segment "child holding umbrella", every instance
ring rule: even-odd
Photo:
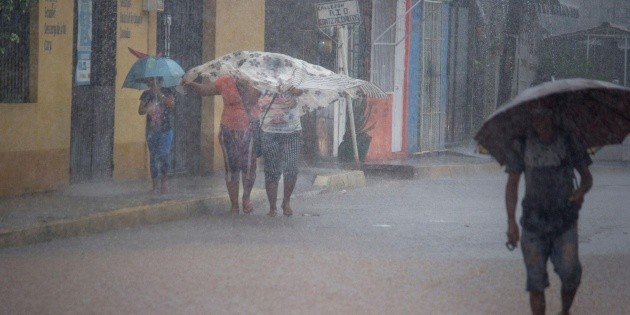
[[[172,110],[175,104],[174,96],[171,89],[161,87],[162,77],[147,78],[144,83],[150,88],[141,94],[138,111],[139,115],[146,115],[146,135],[150,158],[150,171],[152,179],[153,189],[153,193],[160,193],[164,194],[168,192],[168,186],[167,182],[170,165],[170,152],[174,134],[172,127],[173,115]]]

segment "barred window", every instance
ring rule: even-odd
[[[0,21],[0,103],[21,103],[30,102],[32,96],[30,92],[29,81],[31,76],[30,71],[30,25],[31,11],[29,7],[18,1],[14,3],[15,7],[13,11],[6,12],[1,12]]]
[[[374,47],[372,53],[372,82],[379,86],[386,92],[392,92],[394,88],[395,60],[396,38],[396,28],[392,27],[396,22],[396,1],[380,0],[374,0],[372,4],[372,12],[373,16],[372,27],[372,39]]]

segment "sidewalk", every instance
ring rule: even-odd
[[[63,190],[6,197],[0,197],[0,248],[43,242],[58,238],[92,234],[110,230],[182,219],[197,215],[220,214],[226,213],[230,205],[224,178],[223,172],[217,172],[213,175],[197,177],[173,177],[169,183],[170,193],[163,195],[154,195],[150,193],[151,185],[148,181],[109,182],[85,183],[72,185]],[[307,167],[300,170],[294,193],[295,198],[318,194],[326,191],[346,189],[365,185],[365,177],[362,171],[343,170],[336,168],[319,168]],[[266,214],[268,210],[264,188],[264,175],[259,172],[251,197],[256,207],[255,214]],[[282,183],[278,189],[281,197]]]
[[[175,177],[170,182],[170,193],[163,195],[153,195],[149,193],[150,183],[146,181],[84,183],[69,186],[65,190],[0,198],[0,248],[38,243],[58,238],[87,235],[111,230],[182,219],[203,215],[226,215],[230,205],[222,171],[212,175],[199,177]],[[471,175],[480,172],[502,172],[502,168],[488,156],[466,151],[450,150],[417,155],[404,160],[378,163],[365,163],[363,171],[344,170],[335,166],[313,167],[301,167],[294,193],[295,199],[322,193],[366,186],[366,176],[405,179]],[[254,215],[266,214],[268,209],[264,185],[263,174],[259,172],[251,198],[255,205]],[[594,168],[628,168],[628,163],[606,163],[596,162]],[[278,189],[281,198],[282,185]]]

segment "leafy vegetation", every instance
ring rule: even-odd
[[[368,133],[374,128],[375,123],[369,124],[372,111],[371,107],[367,102],[366,97],[364,97],[359,100],[353,100],[352,102],[357,141],[358,152],[360,161],[364,161],[371,141],[371,137]],[[346,162],[346,163],[354,161],[354,151],[352,145],[350,124],[350,120],[348,118],[346,124],[346,131],[344,135],[342,143],[339,145],[338,156],[340,162]]]

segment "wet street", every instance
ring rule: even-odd
[[[0,250],[0,314],[529,314],[528,296],[525,291],[525,274],[520,251],[509,252],[505,247],[506,218],[503,200],[506,174],[498,171],[462,177],[403,181],[369,178],[368,187],[294,199],[294,217],[268,218],[263,204],[258,204],[254,214],[234,217],[224,214],[62,240],[30,246]],[[630,167],[612,170],[600,168],[593,169],[595,185],[586,198],[580,221],[580,249],[584,272],[572,314],[630,314],[630,268]],[[554,315],[560,310],[559,281],[549,265],[551,285],[547,292],[547,312]]]

